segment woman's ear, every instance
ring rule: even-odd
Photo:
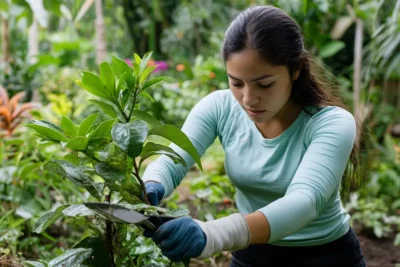
[[[301,71],[301,68],[299,69],[294,72],[293,79],[293,81],[298,79],[299,76]]]
[[[293,81],[298,79],[299,76],[303,67],[304,63],[302,62],[298,68],[294,71],[293,76]]]

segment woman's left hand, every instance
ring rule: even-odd
[[[191,218],[184,217],[169,221],[160,226],[159,228],[152,237],[153,241],[157,243],[161,249],[163,254],[174,262],[178,262],[190,258],[195,258],[200,256],[206,245],[206,236],[199,225]]]

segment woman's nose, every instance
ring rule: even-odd
[[[259,102],[259,98],[254,90],[246,86],[243,91],[243,95],[242,100],[245,107],[252,107],[258,103]]]

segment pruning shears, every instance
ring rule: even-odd
[[[134,224],[142,227],[153,232],[154,232],[163,224],[176,218],[171,216],[157,215],[152,215],[146,216],[138,211],[132,210],[128,208],[121,205],[108,203],[96,202],[89,202],[84,204],[85,206],[99,214],[105,217],[109,220],[117,223]],[[186,267],[189,265],[190,259],[186,259],[182,261]]]
[[[94,211],[102,215],[111,221],[119,223],[132,224],[138,225],[151,231],[154,232],[164,223],[173,219],[175,219],[175,217],[159,215],[154,215],[146,216],[139,212],[134,210],[129,209],[121,205],[108,203],[94,202],[90,202],[88,203],[84,203],[85,206]]]

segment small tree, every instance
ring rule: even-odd
[[[131,68],[122,59],[112,56],[112,65],[106,62],[100,63],[100,76],[83,70],[82,79],[75,82],[81,87],[99,98],[89,100],[99,106],[111,119],[95,124],[98,113],[91,114],[77,126],[67,117],[63,116],[59,126],[46,121],[34,120],[26,126],[34,129],[42,139],[57,143],[71,152],[62,160],[52,160],[44,165],[45,169],[68,179],[77,186],[86,189],[96,200],[110,202],[115,200],[129,208],[149,214],[166,214],[177,217],[187,215],[187,211],[170,212],[162,208],[149,206],[144,184],[140,176],[140,170],[145,159],[154,155],[166,155],[176,163],[186,164],[182,157],[169,147],[151,142],[144,143],[149,135],[157,135],[165,138],[174,143],[188,153],[198,165],[202,169],[199,155],[188,137],[179,129],[171,125],[163,125],[149,113],[139,110],[141,97],[153,99],[146,91],[150,87],[166,79],[166,77],[159,77],[149,80],[147,78],[157,66],[146,66],[153,53],[149,52],[141,59],[137,54]],[[57,266],[61,264],[68,266],[78,266],[83,262],[90,266],[138,266],[145,262],[154,264],[161,254],[154,244],[150,245],[151,252],[141,253],[136,248],[146,243],[148,249],[150,240],[145,240],[141,235],[141,229],[125,224],[117,224],[99,217],[82,204],[61,206],[41,217],[32,231],[40,233],[62,216],[70,216],[82,223],[87,229],[84,237],[74,248],[49,262],[47,266]],[[27,260],[26,264],[40,264]]]

